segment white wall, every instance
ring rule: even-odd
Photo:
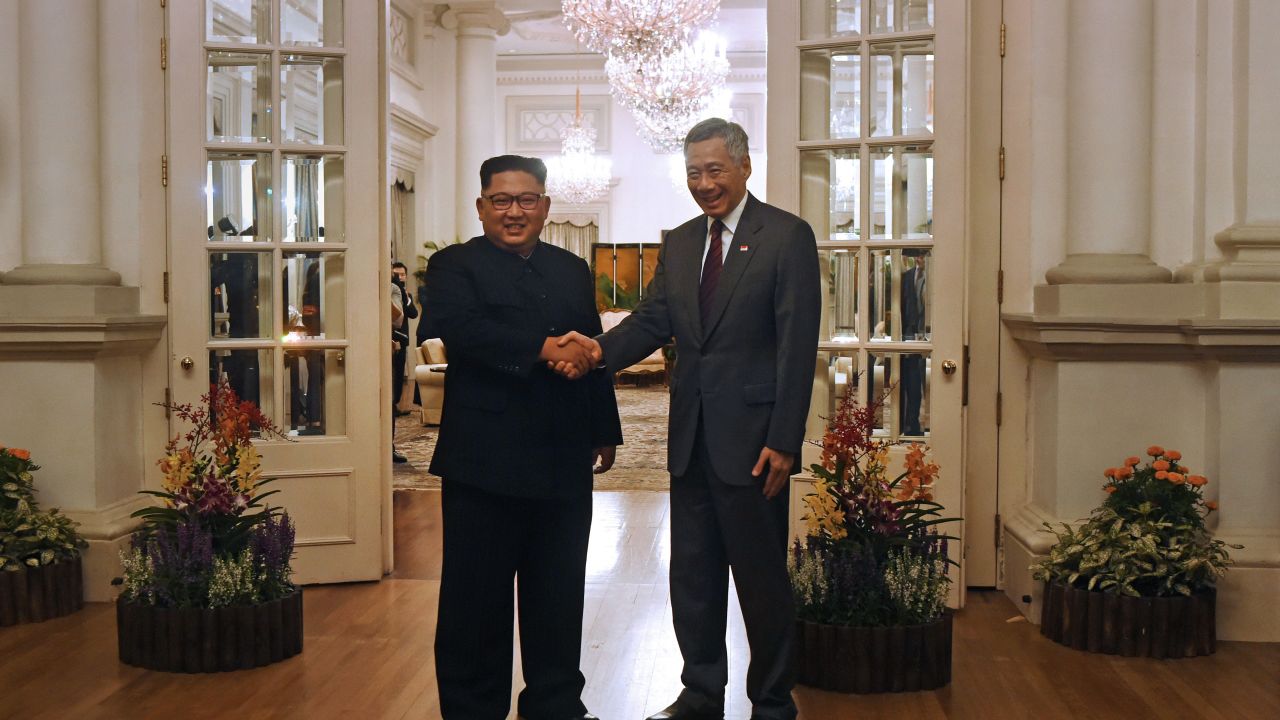
[[[19,102],[0,102],[0,272],[11,269],[21,263],[21,158]],[[0,0],[0,98],[19,98],[18,0]]]

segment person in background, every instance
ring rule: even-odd
[[[401,417],[410,413],[399,408],[399,403],[403,393],[408,349],[410,338],[408,333],[409,321],[418,317],[419,312],[413,297],[407,290],[407,268],[401,261],[393,261],[392,266],[392,282],[399,288],[403,313],[400,323],[393,328],[393,335],[399,342],[399,349],[393,353],[392,364],[392,405],[394,417]]]

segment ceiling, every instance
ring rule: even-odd
[[[572,34],[565,26],[560,8],[561,0],[499,0],[498,4],[504,11],[512,24],[511,31],[497,39],[497,49],[500,55],[570,54],[587,50],[578,47]],[[714,30],[726,38],[730,53],[765,52],[766,0],[721,0],[721,10]]]

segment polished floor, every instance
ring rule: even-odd
[[[205,677],[148,672],[116,662],[114,616],[109,604],[90,604],[84,611],[50,622],[0,629],[0,718],[337,718],[438,719],[432,650],[439,572],[439,494],[421,491],[396,493],[397,572],[382,582],[306,589],[306,646],[302,655],[268,668]],[[803,720],[840,720],[851,718],[1280,718],[1280,644],[1220,643],[1217,655],[1189,660],[1161,661],[1089,655],[1054,645],[1017,617],[1014,607],[998,592],[972,592],[956,621],[953,684],[941,691],[882,696],[846,696],[800,688],[795,692]],[[584,700],[603,720],[637,720],[665,705],[679,689],[679,658],[671,628],[666,578],[668,506],[663,493],[597,493],[588,577],[583,666],[588,682]],[[740,620],[730,627],[731,688],[727,707],[729,720],[746,720],[750,711],[742,688],[748,654]]]

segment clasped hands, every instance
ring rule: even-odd
[[[573,330],[563,336],[546,338],[539,359],[544,360],[549,369],[570,380],[581,378],[600,364],[603,358],[602,348],[597,341]]]

